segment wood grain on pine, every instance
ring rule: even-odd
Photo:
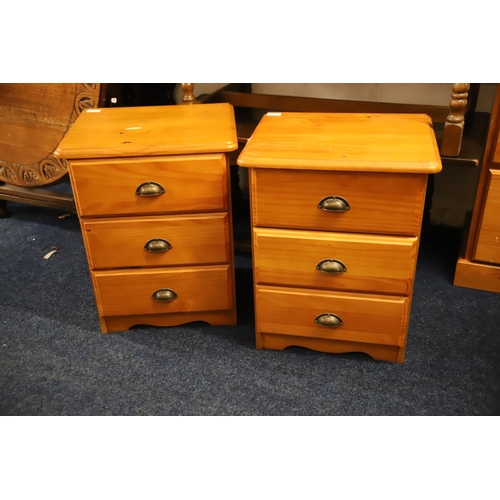
[[[427,115],[411,114],[368,114],[318,113],[268,113],[260,122],[238,159],[238,164],[243,167],[324,170],[334,170],[376,172],[434,173],[441,171],[441,161],[431,120]]]
[[[70,161],[69,171],[75,194],[76,205],[80,216],[145,214],[227,210],[228,204],[227,158],[223,154],[201,155],[162,157],[148,157],[129,159],[121,159]],[[160,184],[165,190],[164,195],[141,197],[135,193],[141,183],[154,181]]]
[[[231,262],[228,213],[217,214],[183,215],[163,217],[143,217],[82,220],[82,231],[88,251],[89,266],[94,269],[104,269],[134,267],[149,267],[230,263]],[[159,238],[166,240],[172,246],[169,250],[162,252],[151,252],[144,249],[148,241]]]
[[[238,148],[233,108],[229,103],[186,106],[155,106],[112,108],[104,108],[86,111],[73,126],[70,133],[65,137],[55,152],[56,155],[66,159],[101,158],[180,154],[230,152]]]

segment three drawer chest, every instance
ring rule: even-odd
[[[251,207],[256,336],[256,348],[283,349],[289,346],[299,346],[330,353],[364,352],[376,359],[402,363],[404,359],[414,279],[428,175],[441,171],[441,163],[431,120],[427,115],[299,113],[265,114],[237,160],[239,165],[248,168]]]
[[[228,104],[190,105],[91,109],[81,114],[57,149],[55,155],[67,162],[92,280],[102,333],[125,330],[135,325],[172,326],[194,321],[204,321],[212,325],[236,324],[236,314],[229,169],[227,153],[238,148],[233,108]]]

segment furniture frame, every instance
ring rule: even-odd
[[[500,84],[497,90],[490,123],[473,211],[470,217],[470,223],[466,224],[462,246],[456,268],[454,280],[454,285],[495,292],[500,292]]]

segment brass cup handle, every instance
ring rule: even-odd
[[[148,182],[145,182],[139,185],[136,190],[136,195],[144,197],[158,196],[165,193],[165,189],[159,183],[152,181]]]
[[[343,262],[339,260],[335,259],[324,259],[316,265],[316,269],[322,272],[332,274],[341,274],[347,271],[347,269]]]
[[[334,328],[341,326],[343,323],[342,319],[338,315],[331,313],[325,313],[321,314],[315,318],[315,322],[320,325],[325,327]]]
[[[158,239],[152,239],[147,242],[144,247],[145,251],[156,253],[161,252],[165,252],[171,249],[172,245],[166,240],[161,238],[156,238]]]
[[[327,196],[320,201],[318,205],[319,209],[330,212],[344,212],[350,210],[350,206],[348,202],[345,198],[338,196]]]
[[[164,302],[170,302],[177,298],[178,298],[178,296],[176,292],[170,289],[157,289],[152,295],[152,299],[157,301]]]

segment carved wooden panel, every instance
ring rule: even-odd
[[[0,182],[26,187],[46,186],[57,182],[68,172],[65,162],[54,157],[53,152],[73,123],[83,110],[99,106],[100,84],[92,83],[61,84],[51,83],[44,84],[2,83],[0,87]]]

